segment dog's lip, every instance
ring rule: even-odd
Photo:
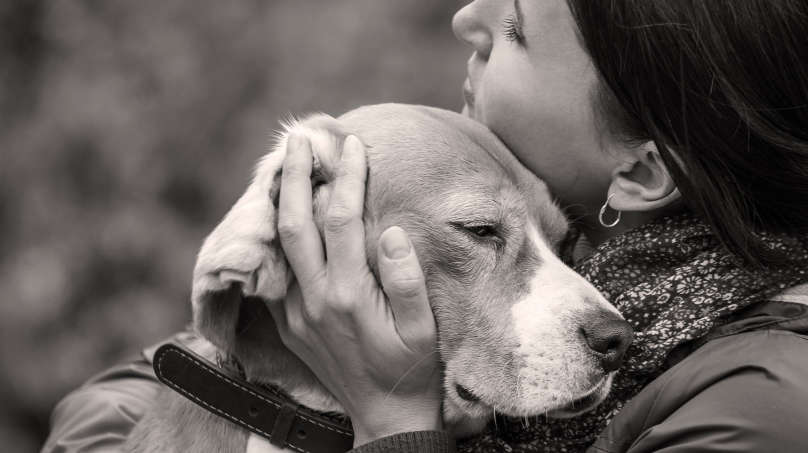
[[[569,416],[588,411],[596,406],[604,386],[609,382],[609,378],[604,378],[584,395],[549,412],[550,416],[554,413],[563,416]]]
[[[464,400],[469,402],[480,403],[481,399],[476,395],[472,393],[469,389],[464,386],[460,384],[456,384],[455,389],[459,397]]]
[[[577,411],[592,404],[596,400],[598,387],[586,395],[571,402],[566,405],[563,409],[573,411]]]

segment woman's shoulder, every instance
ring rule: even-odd
[[[635,453],[657,451],[712,451],[720,446],[728,451],[803,451],[808,441],[808,433],[802,428],[808,407],[808,335],[808,306],[782,301],[772,301],[755,308],[755,316],[738,320],[738,325],[729,326],[653,381],[620,411],[593,446],[604,451]]]

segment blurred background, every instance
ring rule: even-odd
[[[70,1],[4,0],[0,4],[0,298],[0,450],[12,452],[38,451],[47,434],[49,413],[60,398],[97,372],[182,329],[190,319],[190,277],[200,242],[245,189],[254,162],[266,152],[270,132],[286,115],[320,111],[336,116],[360,105],[387,102],[419,103],[457,110],[462,106],[460,91],[470,50],[451,33],[451,17],[466,1],[381,0],[74,0]]]

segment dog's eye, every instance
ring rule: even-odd
[[[496,236],[496,231],[493,226],[489,225],[472,225],[468,226],[465,226],[465,229],[471,233],[479,237],[487,237]]]
[[[505,240],[501,226],[496,224],[475,223],[465,222],[451,222],[450,225],[455,228],[458,232],[462,233],[471,239],[473,243],[483,246],[492,248],[494,250],[501,251],[505,244]]]
[[[488,245],[496,245],[499,247],[505,241],[499,226],[495,224],[488,224],[464,222],[452,222],[449,224],[458,231],[477,239]]]

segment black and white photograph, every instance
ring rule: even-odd
[[[804,0],[201,0],[5,0],[0,12],[0,451],[54,453],[344,453],[517,453],[804,452],[808,447],[808,145],[808,3]]]

